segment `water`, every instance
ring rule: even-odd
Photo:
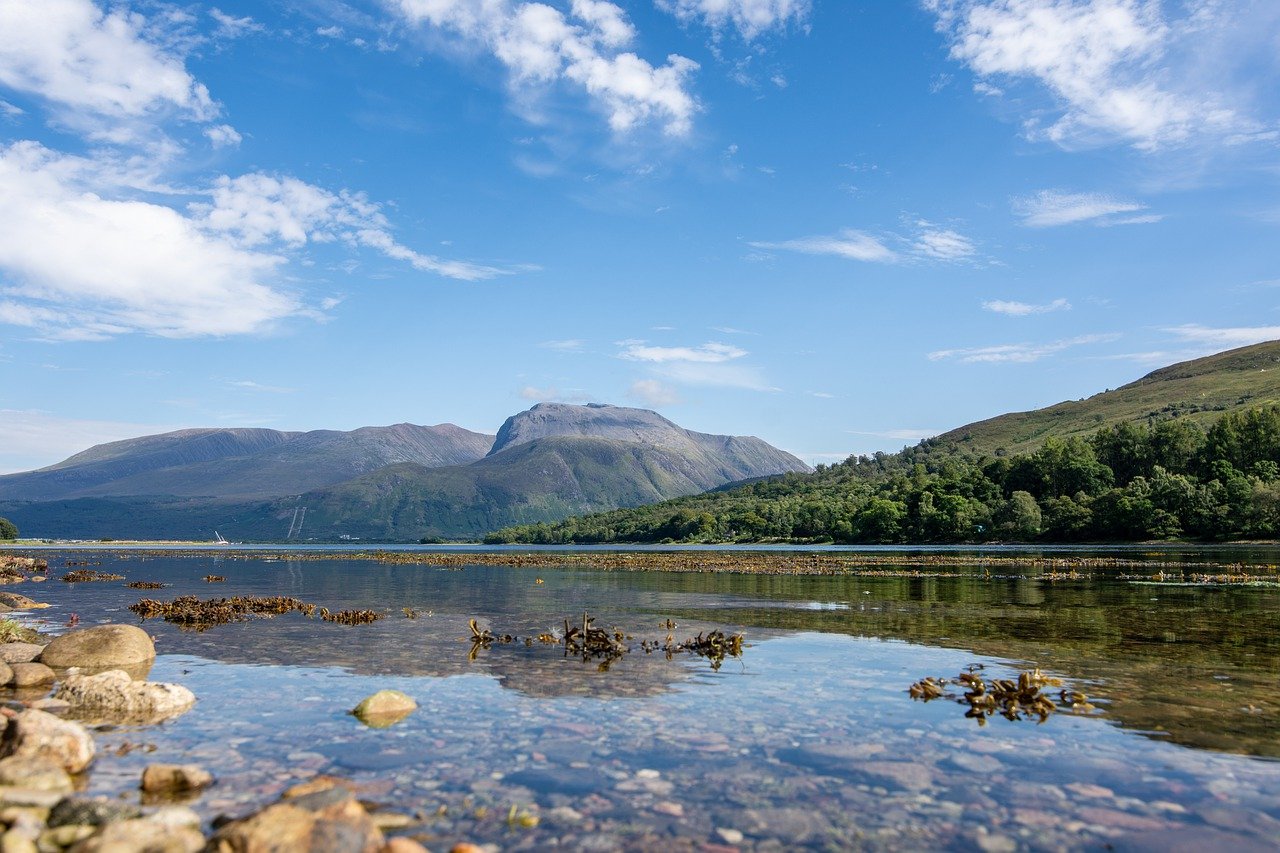
[[[207,820],[265,805],[287,786],[321,772],[360,782],[362,798],[422,819],[407,831],[435,850],[465,839],[509,849],[699,849],[708,844],[753,849],[1040,849],[1275,848],[1280,836],[1280,589],[1147,585],[1104,577],[1052,581],[1035,577],[816,577],[389,565],[339,552],[306,559],[117,551],[103,554],[44,552],[56,576],[66,560],[101,562],[91,568],[173,585],[163,590],[131,590],[122,581],[18,587],[56,607],[40,612],[52,628],[77,613],[81,624],[138,621],[126,608],[141,597],[289,595],[333,609],[370,608],[388,615],[372,625],[348,627],[292,615],[191,631],[148,620],[160,654],[150,678],[185,684],[199,696],[196,709],[164,726],[103,730],[89,791],[133,796],[146,763],[198,761],[220,781],[192,804]],[[980,728],[955,701],[913,702],[906,687],[924,676],[953,676],[975,663],[990,677],[1039,666],[1088,694],[1100,710],[1090,715],[1055,714],[1042,724],[993,718]],[[467,620],[524,637],[551,630],[584,611],[635,636],[635,648],[603,672],[553,646],[498,645],[472,653]],[[669,618],[677,640],[713,629],[743,633],[749,647],[716,669],[704,658],[642,653],[639,639],[665,639]],[[403,690],[420,703],[413,715],[387,729],[368,729],[346,711],[382,687]],[[541,819],[533,828],[508,819],[513,808]],[[1243,559],[1275,564],[1276,552],[1253,551]]]

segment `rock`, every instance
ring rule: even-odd
[[[43,651],[45,647],[38,644],[19,642],[0,644],[0,659],[9,664],[34,661]]]
[[[218,829],[206,849],[220,853],[239,853],[243,851],[306,850],[318,853],[378,853],[384,845],[384,836],[348,788],[337,785],[288,798],[245,819],[231,822]]]
[[[376,728],[384,728],[402,720],[418,707],[413,698],[399,691],[391,690],[380,690],[363,700],[350,712],[368,726]]]
[[[178,805],[168,805],[160,808],[145,817],[152,822],[167,826],[179,827],[184,826],[199,829],[201,825],[201,817],[192,809],[186,806]]]
[[[714,831],[718,837],[727,844],[736,846],[742,843],[744,839],[744,835],[741,831],[730,828],[718,828]]]
[[[37,602],[25,596],[16,593],[4,591],[0,591],[0,603],[12,609],[17,610],[42,609],[50,606],[49,604]]]
[[[13,672],[9,664],[4,662],[0,662],[0,685],[7,686],[11,684],[13,680]]]
[[[45,697],[28,703],[29,707],[49,712],[60,716],[66,713],[70,709],[70,704],[63,700],[50,697]]]
[[[448,853],[485,853],[484,849],[477,845],[467,842],[462,842],[454,845]]]
[[[52,807],[62,800],[65,796],[64,792],[48,791],[42,791],[33,789],[12,787],[0,787],[0,821],[4,821],[4,816],[12,809],[28,809],[42,812],[39,822],[43,823]]]
[[[427,848],[417,842],[407,838],[397,837],[388,840],[380,853],[428,853]]]
[[[0,853],[38,853],[38,849],[34,840],[16,829],[11,829],[0,835]]]
[[[654,812],[674,817],[682,817],[684,814],[684,808],[680,803],[669,801],[661,801],[652,806]]]
[[[42,833],[39,840],[39,847],[43,848],[50,847],[62,848],[71,846],[95,833],[96,827],[88,825],[65,825],[49,829]]]
[[[0,739],[0,757],[15,756],[23,758],[42,758],[60,766],[69,773],[77,773],[85,769],[93,759],[95,748],[93,739],[85,728],[76,722],[62,719],[39,709],[27,709],[13,716]]]
[[[18,787],[32,790],[69,793],[73,788],[72,780],[63,767],[43,758],[27,758],[11,756],[0,760],[0,785]]]
[[[196,853],[204,848],[205,840],[199,830],[186,826],[172,826],[147,819],[131,819],[109,824],[93,835],[71,848],[72,853]]]
[[[40,656],[40,661],[48,666],[64,668],[75,667],[103,669],[147,663],[155,659],[155,649],[151,638],[139,627],[127,625],[105,625],[69,632],[52,640]]]
[[[124,801],[108,799],[104,797],[94,798],[72,796],[61,799],[49,813],[48,823],[50,827],[77,825],[98,826],[141,817],[139,808]]]
[[[22,688],[52,684],[56,679],[56,675],[51,668],[41,663],[29,662],[9,665],[12,675],[11,684],[15,687]]]
[[[208,772],[196,765],[153,764],[145,768],[141,781],[142,790],[149,793],[160,792],[177,792],[194,790],[206,787],[214,782],[214,777]]]
[[[158,722],[184,713],[195,704],[195,696],[190,690],[180,685],[168,683],[134,681],[123,670],[110,670],[94,675],[69,675],[57,688],[53,697],[70,703],[69,713],[75,717],[94,721],[148,723]]]

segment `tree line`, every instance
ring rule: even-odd
[[[1206,427],[1180,418],[1108,425],[1088,437],[1050,438],[1035,452],[974,458],[935,439],[897,453],[856,456],[807,474],[790,474],[720,492],[711,492],[642,507],[571,518],[561,522],[504,528],[486,537],[488,543],[735,542],[771,540],[844,543],[1117,542],[1183,538],[1211,541],[1280,538],[1280,406],[1230,412]]]

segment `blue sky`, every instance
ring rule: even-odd
[[[543,399],[652,407],[690,429],[757,435],[814,463],[901,445],[976,419],[1087,396],[1168,363],[1280,335],[1280,6],[1271,0],[926,0],[894,2],[815,0],[321,0],[197,3],[0,0],[0,472],[47,465],[95,442],[194,425],[345,429],[410,420],[495,431],[505,417]]]

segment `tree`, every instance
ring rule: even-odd
[[[1029,541],[1040,535],[1042,522],[1042,511],[1034,497],[1026,491],[1015,491],[1002,509],[1002,523],[1001,528],[1020,541]]]
[[[0,517],[0,540],[9,541],[18,539],[18,528],[10,521],[6,518]]]

